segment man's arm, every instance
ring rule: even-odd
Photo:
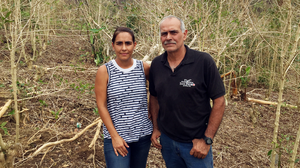
[[[205,136],[213,139],[221,123],[223,116],[225,108],[225,101],[224,96],[222,96],[213,100],[213,106],[209,119],[208,126],[205,132]],[[200,158],[204,159],[208,153],[210,149],[210,145],[207,145],[204,140],[205,139],[194,139],[193,142],[193,147],[190,152],[190,155],[192,155],[198,158]]]
[[[205,135],[207,137],[209,137],[213,139],[221,123],[225,109],[225,100],[224,96],[222,96],[213,100],[213,107],[210,116],[207,129],[206,128]]]
[[[149,108],[150,106],[149,110],[151,114],[153,125],[153,131],[151,139],[152,143],[156,148],[161,149],[161,145],[162,144],[158,143],[157,139],[160,137],[161,133],[159,130],[158,126],[157,121],[159,110],[159,106],[158,102],[157,97],[150,95],[149,104],[150,104]]]

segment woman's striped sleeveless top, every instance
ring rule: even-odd
[[[107,108],[109,112],[115,128],[120,136],[127,142],[134,142],[138,141],[141,137],[152,134],[152,124],[148,117],[146,81],[143,64],[143,62],[135,59],[133,59],[133,64],[130,68],[126,69],[119,67],[115,60],[113,60],[105,64],[108,72],[109,77],[107,87]],[[104,138],[111,139],[110,135],[107,129],[104,124],[103,130]]]

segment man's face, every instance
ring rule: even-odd
[[[186,38],[187,34],[187,30],[186,30],[183,32],[181,31],[180,26],[180,22],[178,19],[174,18],[170,18],[163,21],[160,26],[161,39],[162,45],[167,52],[170,53],[178,51],[180,48],[184,47],[184,41]]]

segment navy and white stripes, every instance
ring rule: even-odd
[[[117,63],[113,60],[105,64],[108,72],[109,78],[107,86],[107,108],[109,112],[115,128],[120,136],[127,142],[133,142],[138,141],[139,138],[148,135],[152,134],[152,124],[148,117],[147,100],[146,82],[143,65],[143,62],[138,60],[133,59],[134,63],[130,68],[126,69],[119,67]],[[104,124],[103,130],[104,138],[111,139],[110,135],[107,129]]]

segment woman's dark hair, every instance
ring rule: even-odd
[[[114,43],[116,38],[119,33],[125,32],[129,33],[132,37],[133,42],[135,42],[135,38],[134,34],[132,30],[126,27],[117,27],[113,35],[112,42]]]

